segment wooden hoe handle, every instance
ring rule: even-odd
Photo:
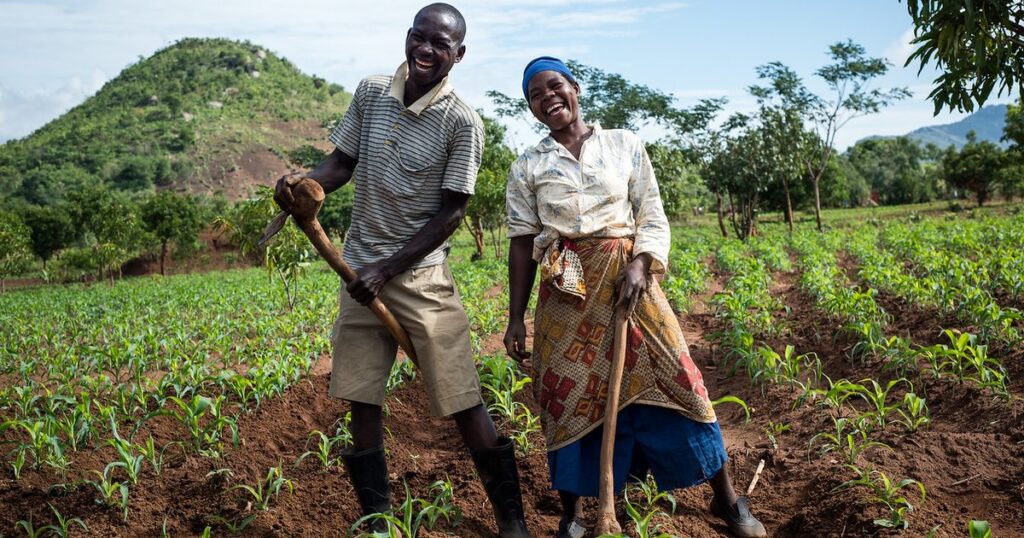
[[[626,334],[628,322],[628,309],[620,307],[615,312],[615,318],[612,365],[609,380],[601,449],[600,464],[598,514],[595,530],[595,536],[621,534],[621,527],[617,521],[615,513],[613,461],[619,399],[627,342]]]
[[[322,257],[341,277],[347,284],[356,279],[358,274],[343,260],[341,255],[331,242],[316,217],[324,201],[325,194],[319,183],[307,178],[302,178],[290,188],[294,199],[291,215],[299,227],[305,234]],[[412,343],[407,333],[387,308],[377,297],[367,306],[380,320],[412,361],[418,366],[418,360]],[[282,225],[287,216],[283,212],[275,221],[281,220],[278,226]],[[264,236],[273,235],[271,229],[276,224],[272,222]]]

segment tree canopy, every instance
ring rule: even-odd
[[[974,193],[979,207],[989,200],[999,184],[1001,176],[1000,172],[1004,163],[1004,155],[998,146],[988,141],[978,141],[972,131],[968,136],[968,142],[959,152],[950,151],[944,156],[942,164],[945,177],[954,186]]]
[[[150,196],[140,205],[140,215],[146,229],[160,245],[160,264],[161,274],[166,274],[165,265],[169,249],[169,243],[173,241],[180,247],[189,247],[195,242],[204,223],[198,203],[192,196],[164,190]]]
[[[907,7],[915,27],[915,37],[911,44],[918,46],[907,59],[906,66],[917,60],[920,70],[933,63],[942,72],[934,81],[935,86],[929,96],[934,103],[936,115],[946,106],[950,110],[973,111],[975,106],[983,106],[995,89],[999,96],[1013,93],[1024,94],[1024,7],[1020,1],[996,0],[907,0]]]
[[[5,291],[5,279],[21,274],[29,265],[32,255],[29,244],[30,230],[14,213],[2,212],[0,216],[0,292]]]

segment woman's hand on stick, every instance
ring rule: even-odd
[[[631,310],[637,303],[640,297],[647,285],[647,278],[651,259],[649,254],[643,253],[633,259],[623,270],[618,277],[618,297],[615,308],[627,307]]]

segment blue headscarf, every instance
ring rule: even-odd
[[[576,81],[568,67],[560,60],[556,58],[547,56],[542,56],[531,61],[526,67],[524,71],[522,85],[524,96],[529,101],[527,93],[529,82],[534,76],[543,71],[554,71],[562,74],[570,81],[575,83]]]

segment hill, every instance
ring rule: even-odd
[[[966,142],[968,133],[973,130],[976,134],[979,141],[988,140],[1002,147],[1007,147],[1006,143],[1001,141],[1008,105],[992,105],[984,107],[967,117],[953,123],[941,125],[923,127],[910,132],[906,136],[919,142],[923,145],[933,143],[941,148],[953,145],[958,148],[963,146]]]
[[[0,145],[0,199],[12,197],[43,205],[61,199],[67,191],[92,182],[107,182],[122,190],[144,190],[156,186],[197,193],[222,193],[232,199],[246,195],[255,184],[266,184],[290,166],[286,153],[309,143],[327,150],[326,129],[341,117],[351,97],[341,86],[301,73],[293,64],[257,45],[223,39],[189,39],[184,39],[127,68],[86,101],[25,138]]]

